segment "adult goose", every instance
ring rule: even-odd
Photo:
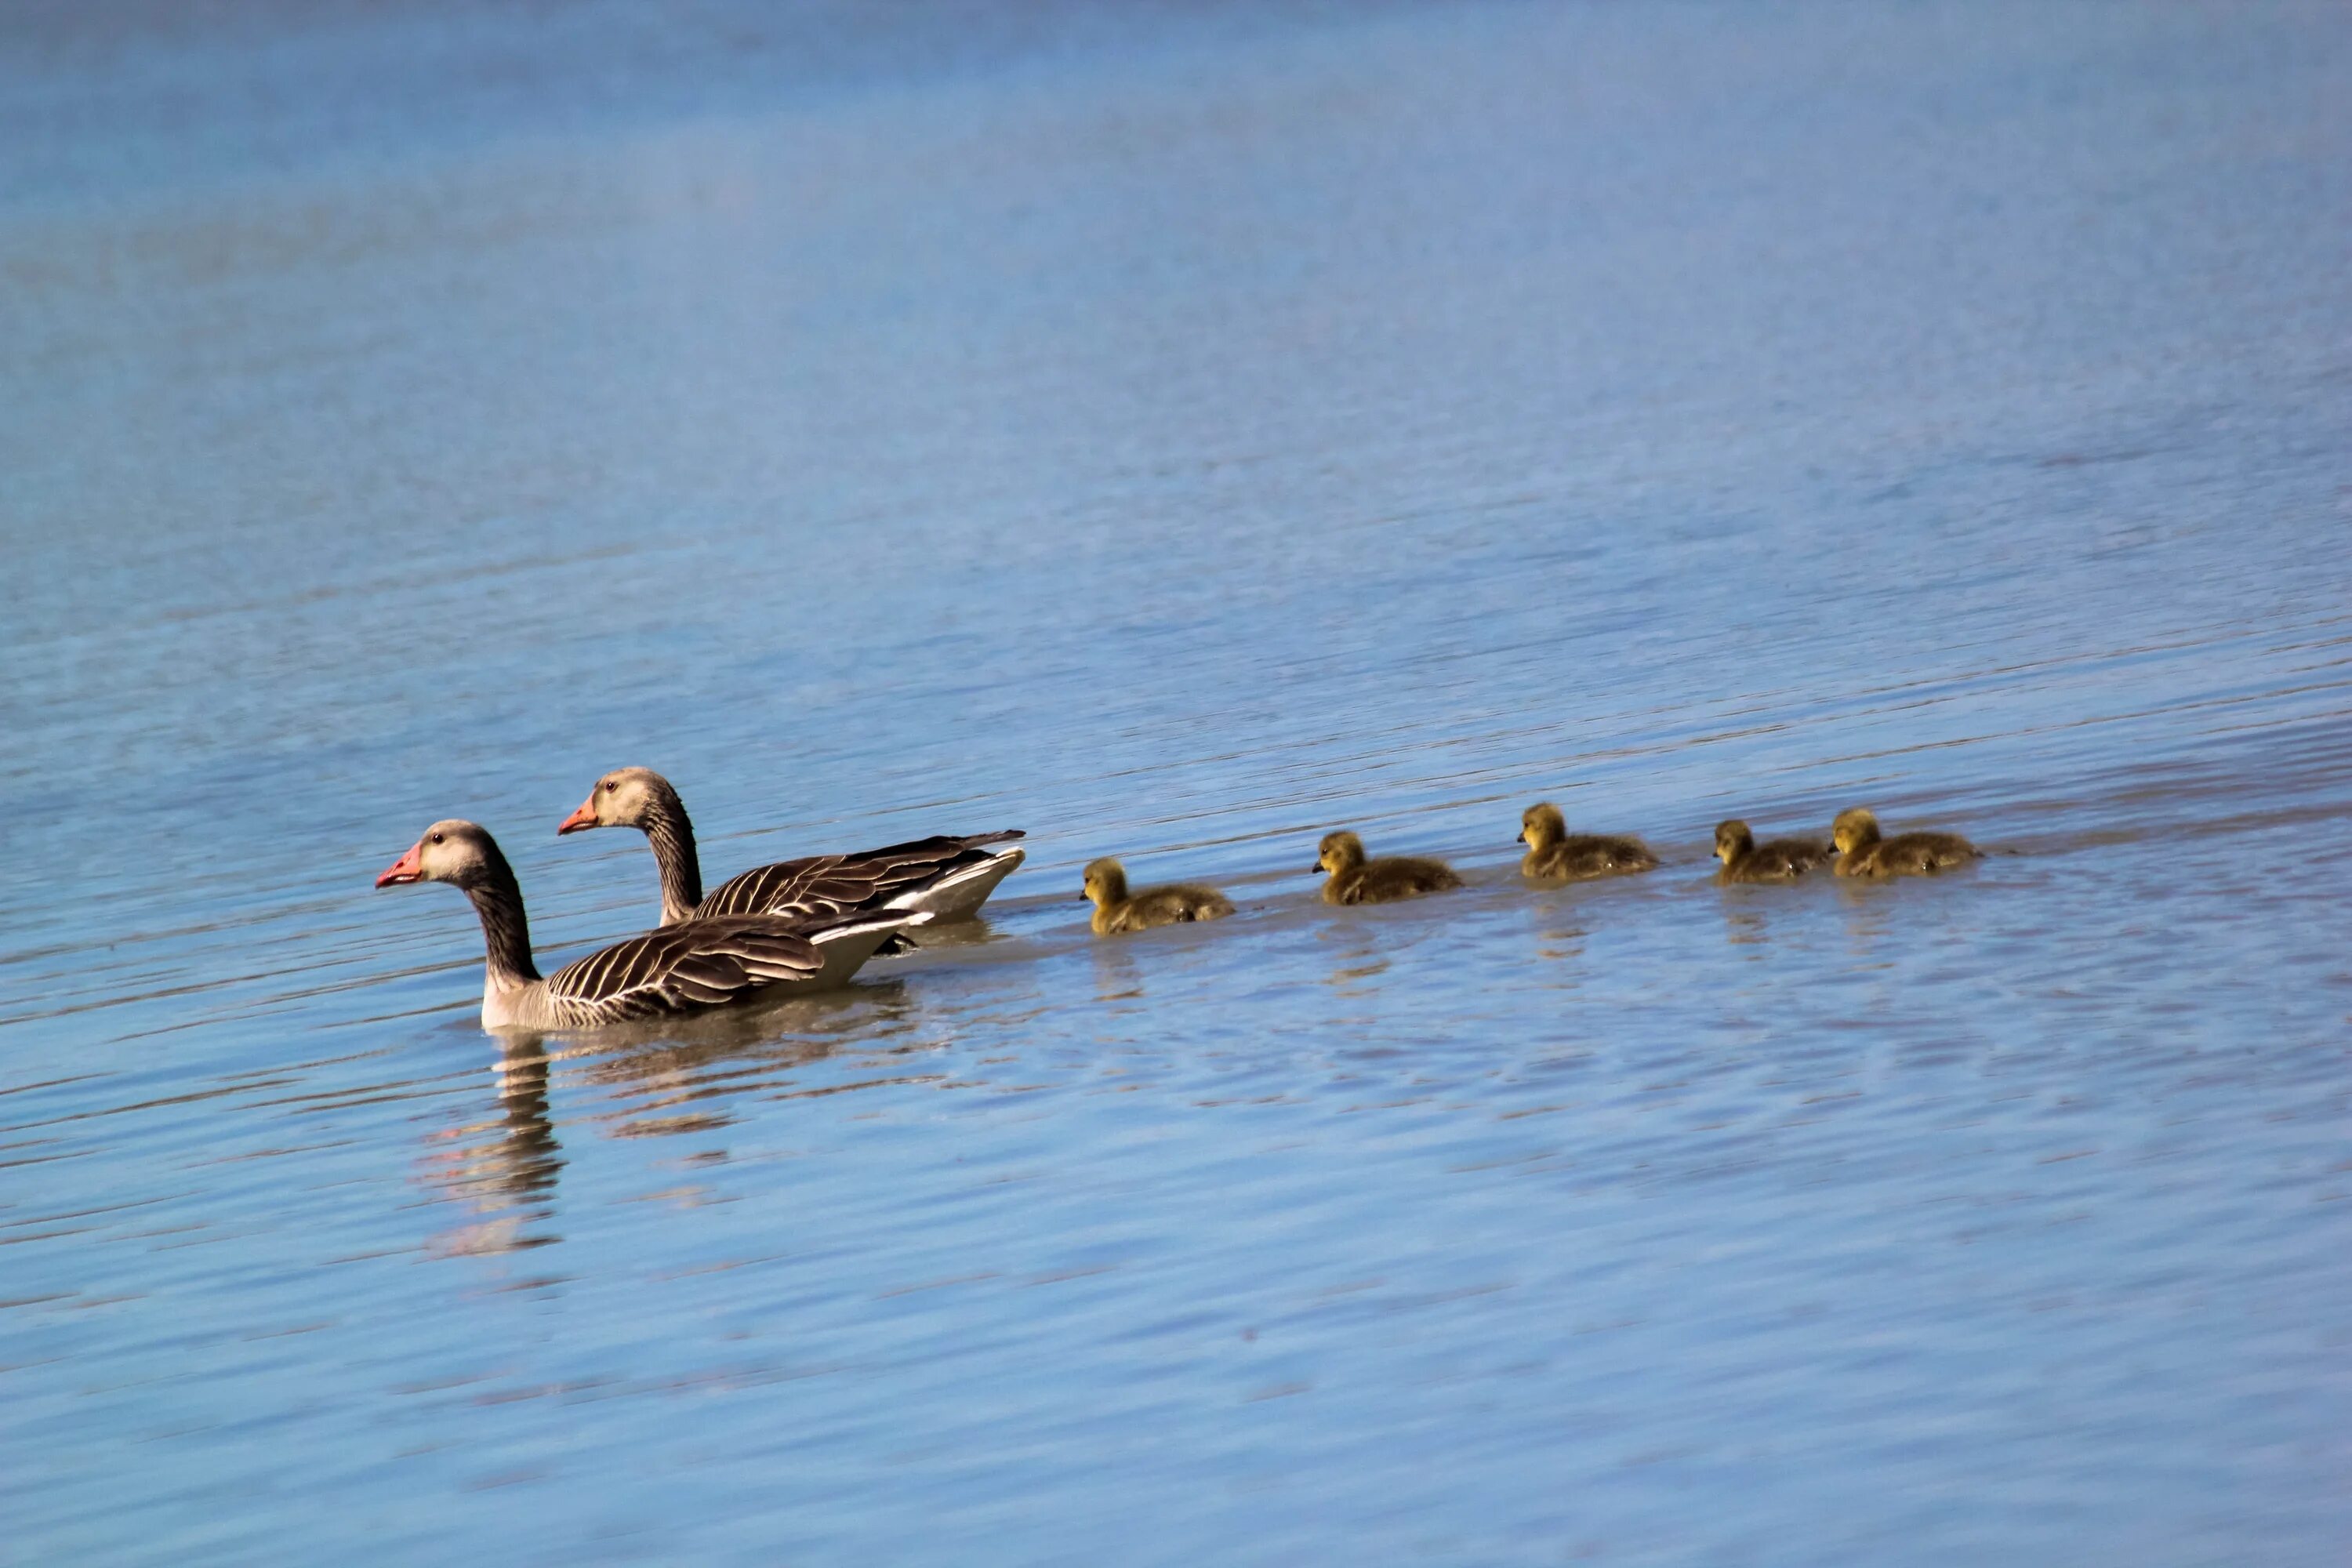
[[[1006,876],[1022,863],[1025,852],[1009,842],[1025,836],[1017,828],[966,837],[939,836],[856,853],[818,856],[773,863],[741,873],[705,897],[692,826],[677,793],[666,778],[649,769],[629,766],[600,777],[585,801],[559,825],[559,836],[597,827],[631,826],[645,832],[656,860],[661,886],[663,927],[691,919],[757,913],[814,915],[889,909],[926,911],[944,920],[971,916]]]
[[[814,989],[845,982],[883,942],[931,918],[927,912],[900,910],[801,919],[755,914],[687,921],[606,947],[542,977],[534,963],[522,900],[514,873],[489,833],[472,822],[451,819],[437,822],[375,879],[377,888],[425,881],[449,882],[467,894],[482,924],[486,951],[482,1026],[487,1029],[578,1029],[706,1008],[781,988]]]
[[[1916,830],[1885,838],[1873,811],[1856,806],[1840,813],[1832,824],[1832,838],[1838,856],[1833,869],[1837,877],[1878,879],[1905,875],[1930,875],[1979,858],[1980,852],[1958,834]]]

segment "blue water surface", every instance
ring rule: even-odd
[[[2341,868],[2352,819],[2352,17],[2334,4],[865,5],[177,5],[17,6],[0,40],[0,1558],[30,1563],[499,1563],[2337,1564],[2352,1537],[2352,931]],[[478,1030],[479,935],[455,893],[369,883],[435,817],[479,818],[513,858],[551,959],[639,930],[656,909],[641,841],[552,833],[601,771],[653,764],[685,792],[712,872],[934,831],[1026,826],[1031,860],[971,926],[827,996],[626,1037],[501,1043]],[[1707,879],[1716,820],[1813,832],[1854,803],[1999,851],[1934,882],[1724,889]],[[1232,892],[1236,919],[1110,942],[1087,935],[1077,868],[1102,853]],[[1667,863],[1649,877],[1546,892],[1516,876],[1517,815],[1548,797],[1579,826],[1643,833]],[[1461,893],[1351,911],[1314,901],[1314,840],[1339,826],[1463,868]]]

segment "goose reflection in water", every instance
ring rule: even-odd
[[[445,1257],[512,1252],[561,1241],[560,1234],[536,1228],[552,1217],[559,1176],[565,1162],[550,1099],[551,1068],[563,1063],[562,1082],[576,1100],[586,1089],[587,1119],[606,1122],[613,1137],[710,1131],[732,1124],[724,1101],[745,1091],[773,1090],[783,1076],[834,1056],[845,1044],[881,1051],[910,1047],[919,1016],[902,983],[889,980],[672,1023],[659,1040],[643,1040],[643,1031],[610,1030],[574,1039],[530,1034],[507,1034],[493,1068],[497,1114],[436,1133],[425,1178],[477,1215],[434,1237],[432,1250]]]
[[[915,1047],[919,1015],[904,983],[896,980],[790,998],[762,1008],[715,1013],[667,1030],[660,1041],[583,1056],[565,1074],[582,1088],[601,1090],[602,1108],[586,1113],[615,1136],[647,1136],[716,1131],[735,1122],[729,1102],[746,1092],[775,1091],[785,1076],[832,1057],[842,1048],[889,1051]]]
[[[548,1087],[551,1058],[541,1036],[505,1037],[494,1072],[498,1116],[443,1131],[426,1162],[426,1179],[483,1216],[459,1224],[432,1238],[430,1249],[441,1256],[470,1256],[517,1251],[557,1242],[561,1236],[530,1228],[554,1215],[553,1197],[564,1159],[550,1111]]]

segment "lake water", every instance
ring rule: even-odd
[[[0,1508],[8,1562],[2034,1563],[2340,1563],[2352,1534],[2352,16],[2318,5],[864,6],[181,8],[16,6],[0,30]],[[715,871],[929,831],[1027,827],[1032,857],[976,926],[825,997],[629,1038],[502,1047],[478,1029],[479,939],[460,897],[370,881],[434,817],[472,816],[501,836],[554,957],[640,929],[656,889],[635,836],[553,837],[597,773],[634,763],[679,782]],[[1706,879],[1716,819],[1817,832],[1851,803],[2004,851],[1938,881],[1724,890]],[[1087,936],[1077,868],[1108,852],[1234,893],[1234,921],[1106,942]],[[1656,875],[1559,892],[1523,886],[1511,837],[1536,798],[1661,848]],[[1315,902],[1314,839],[1337,826],[1463,867],[1465,892],[1360,911]]]

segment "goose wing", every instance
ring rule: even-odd
[[[725,915],[822,916],[880,908],[897,900],[920,891],[954,872],[993,858],[990,847],[1024,837],[1020,829],[964,837],[937,836],[857,853],[804,858],[757,868],[729,880],[706,897],[696,911],[696,919]]]
[[[689,921],[617,943],[558,969],[545,981],[550,999],[572,1021],[603,1023],[687,1011],[733,1001],[772,984],[809,978],[824,969],[824,959],[813,942],[791,922],[765,916]]]

